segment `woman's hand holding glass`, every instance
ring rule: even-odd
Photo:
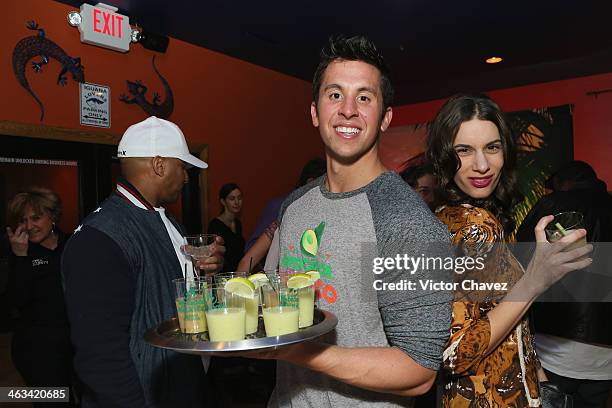
[[[535,252],[526,270],[525,277],[530,283],[529,287],[535,291],[534,295],[538,296],[571,271],[582,269],[587,267],[592,263],[592,259],[585,256],[590,253],[593,249],[592,245],[588,244],[575,248],[567,249],[573,244],[584,239],[587,233],[585,229],[577,229],[573,230],[554,243],[549,242],[545,231],[546,227],[554,218],[551,214],[540,219],[535,228],[536,246]]]

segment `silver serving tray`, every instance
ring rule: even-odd
[[[154,346],[188,354],[207,355],[220,355],[227,356],[231,354],[241,353],[249,351],[268,351],[293,344],[315,339],[333,330],[338,322],[337,318],[333,313],[319,309],[314,310],[314,324],[295,333],[272,337],[266,337],[262,317],[259,318],[258,332],[247,336],[246,340],[223,342],[212,342],[208,340],[208,333],[192,334],[181,333],[177,318],[164,321],[156,327],[148,330],[144,336],[145,341]]]

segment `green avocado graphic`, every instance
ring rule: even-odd
[[[300,244],[302,251],[305,255],[313,257],[317,255],[322,236],[325,226],[325,222],[321,222],[314,230],[310,229],[306,230],[303,234],[301,238]]]
[[[314,230],[308,228],[303,234],[300,242],[301,248],[304,254],[308,256],[316,256],[318,252],[319,242],[316,235]]]

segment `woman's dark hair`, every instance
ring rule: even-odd
[[[427,157],[432,166],[437,177],[439,189],[438,194],[439,204],[454,205],[465,203],[484,208],[494,214],[502,224],[506,233],[511,233],[514,229],[515,223],[511,215],[512,207],[521,199],[516,187],[516,163],[517,157],[515,144],[511,129],[504,114],[496,103],[486,95],[476,94],[472,95],[460,94],[452,97],[444,104],[429,127],[427,141]],[[493,122],[499,131],[503,151],[504,161],[498,185],[491,196],[483,199],[474,199],[463,192],[454,182],[454,176],[460,167],[461,162],[453,146],[461,124],[474,119]]]
[[[383,108],[384,110],[393,104],[394,90],[390,75],[390,71],[383,58],[372,41],[363,36],[346,37],[342,35],[330,37],[328,43],[323,48],[320,53],[320,61],[313,78],[312,86],[313,98],[315,102],[315,106],[318,106],[319,93],[324,73],[329,64],[335,60],[360,61],[367,63],[375,67],[379,70],[381,78],[381,82],[380,86],[383,98]]]
[[[25,191],[18,193],[14,198],[9,201],[7,208],[7,224],[14,228],[22,221],[26,207],[30,206],[36,214],[47,214],[51,219],[53,223],[57,223],[61,215],[62,209],[61,201],[59,197],[56,193],[49,189],[41,187],[31,187]]]
[[[230,193],[234,190],[236,189],[240,190],[239,186],[235,183],[228,183],[223,185],[220,189],[219,193],[219,197],[220,201],[221,199],[225,200]],[[223,213],[225,209],[222,205],[221,209],[221,213]]]

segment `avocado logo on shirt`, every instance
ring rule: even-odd
[[[300,245],[303,253],[307,256],[313,257],[317,256],[320,242],[325,226],[325,222],[321,222],[314,230],[308,229],[303,233],[300,241]]]
[[[319,271],[321,278],[332,279],[331,265],[327,261],[332,255],[328,254],[323,255],[319,253],[322,238],[325,227],[325,222],[321,222],[315,229],[307,229],[301,236],[298,251],[294,245],[289,245],[288,250],[281,259],[280,265],[281,269],[288,271],[300,272]],[[335,303],[337,299],[337,294],[335,288],[329,284],[324,284],[323,280],[318,280],[315,286],[317,297],[325,299],[327,303]]]

